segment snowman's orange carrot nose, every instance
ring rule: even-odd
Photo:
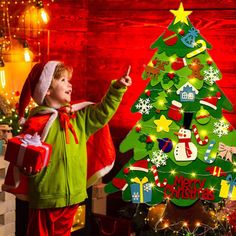
[[[174,132],[175,135],[179,136],[183,136],[183,134],[182,133]]]

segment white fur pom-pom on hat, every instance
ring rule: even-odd
[[[56,66],[62,62],[56,61],[50,61],[46,63],[39,63],[35,64],[28,76],[25,82],[20,96],[19,103],[18,111],[20,121],[24,114],[25,110],[28,105],[30,101],[31,96],[35,102],[39,105],[42,105],[43,102],[47,92],[50,86]]]

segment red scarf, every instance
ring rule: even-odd
[[[75,114],[73,113],[69,113],[68,111],[68,107],[63,107],[59,109],[58,110],[58,114],[61,128],[65,131],[66,140],[66,144],[69,144],[70,142],[69,134],[69,130],[71,131],[74,137],[75,143],[78,144],[78,139],[75,131],[73,126],[70,122],[70,119],[74,119],[75,118]]]
[[[187,157],[188,158],[190,158],[192,153],[192,151],[190,149],[189,144],[191,141],[191,139],[189,138],[185,138],[187,139],[181,139],[180,138],[179,143],[185,143],[185,149]]]

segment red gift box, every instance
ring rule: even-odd
[[[34,135],[29,135],[29,134],[17,136],[8,140],[7,149],[5,155],[5,160],[6,160],[12,163],[16,166],[25,168],[30,169],[28,168],[32,167],[32,172],[39,172],[42,168],[47,166],[50,159],[52,149],[50,145],[40,141],[40,136],[36,134]]]

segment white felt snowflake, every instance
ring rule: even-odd
[[[140,197],[138,192],[133,192],[132,196],[133,200],[139,200],[139,196]]]
[[[222,137],[223,135],[227,135],[229,132],[228,127],[229,129],[229,124],[222,120],[218,121],[220,122],[215,122],[214,124],[214,128],[213,133],[217,135],[218,137]]]
[[[211,85],[213,85],[215,82],[216,81],[220,79],[219,71],[218,69],[214,69],[211,65],[208,70],[204,71],[204,81],[208,82]]]
[[[149,98],[145,99],[140,98],[138,101],[138,104],[135,105],[136,109],[138,109],[141,114],[146,114],[148,115],[150,111],[150,110],[153,106],[150,104],[150,100]]]
[[[145,192],[147,192],[151,191],[151,185],[152,184],[148,183],[143,186],[145,187],[143,187]]]
[[[164,166],[166,165],[166,161],[168,157],[168,155],[161,150],[157,150],[159,151],[154,151],[152,154],[152,156],[150,160],[152,163],[156,165],[156,167]]]

